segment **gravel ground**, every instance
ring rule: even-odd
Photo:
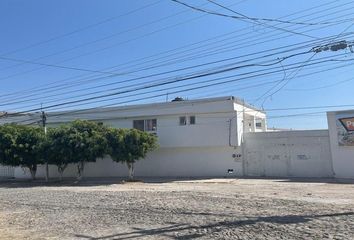
[[[147,180],[143,183],[128,183],[122,184],[116,179],[108,180],[87,180],[77,185],[66,182],[60,185],[52,183],[46,186],[42,183],[0,182],[0,239],[165,239],[354,239],[354,182],[338,183],[324,180],[314,181],[255,179],[218,179],[179,181],[166,180],[162,181]]]

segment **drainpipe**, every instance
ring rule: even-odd
[[[245,131],[245,103],[243,98],[243,109],[242,114],[243,112],[242,128],[241,143],[242,159],[242,176],[246,176],[246,169],[245,171],[246,165],[245,167],[246,162],[244,145],[245,145],[244,137]]]
[[[237,113],[236,116],[233,117],[229,119],[229,146],[232,147],[238,147],[234,145],[233,146],[231,142],[232,138],[232,122],[236,117],[237,119]],[[238,127],[236,123],[236,130],[238,134]]]

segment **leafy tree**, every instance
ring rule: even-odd
[[[49,164],[56,165],[60,176],[60,180],[62,180],[63,174],[67,166],[71,163],[75,163],[73,156],[73,151],[75,151],[75,147],[71,139],[70,131],[70,127],[68,125],[64,125],[56,128],[49,128],[48,131],[45,146],[46,151],[45,152],[45,156]]]
[[[58,137],[64,137],[60,140],[55,143],[60,145],[55,147],[58,149],[63,145],[65,146],[64,150],[60,151],[60,155],[63,154],[63,156],[60,161],[64,161],[61,163],[64,167],[66,163],[72,162],[77,164],[78,181],[82,179],[85,163],[90,162],[96,162],[96,159],[104,156],[107,151],[107,141],[105,135],[107,128],[102,125],[102,124],[90,121],[79,120],[75,120],[68,127],[63,127],[62,132],[58,131]],[[64,157],[67,153],[68,159],[70,156],[70,160],[66,160]],[[60,158],[54,158],[57,160]]]
[[[21,126],[16,126],[17,130],[16,138],[14,147],[15,161],[17,161],[21,167],[27,167],[30,171],[32,179],[35,179],[37,168],[37,164],[44,164],[43,157],[43,145],[45,140],[45,136],[43,131],[40,127],[26,126]]]
[[[43,131],[39,127],[27,126],[10,124],[8,125],[4,125],[0,127],[0,162],[4,165],[25,167],[29,169],[32,179],[35,179],[37,169],[37,165],[43,163],[43,145],[45,137]]]
[[[129,179],[133,181],[134,175],[134,166],[135,162],[141,159],[145,158],[147,153],[157,148],[157,139],[154,135],[134,129],[127,130],[110,128],[107,132],[106,136],[108,143],[108,152],[112,159],[117,162],[123,162],[127,165],[129,172]]]
[[[5,125],[0,126],[0,164],[3,165],[14,166],[18,166],[18,163],[14,161],[14,147],[16,138],[17,130],[15,126],[7,124]]]

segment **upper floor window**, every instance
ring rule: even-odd
[[[262,120],[260,119],[256,119],[256,123],[255,124],[256,128],[262,128]]]
[[[156,131],[157,125],[157,120],[155,119],[148,119],[146,120],[145,121],[145,129],[143,130],[148,131]]]
[[[185,116],[181,116],[180,118],[179,116],[179,125],[186,125],[187,124],[187,120]]]
[[[196,117],[194,116],[190,116],[189,119],[189,124],[192,125],[196,124]]]
[[[133,120],[133,128],[143,131],[148,131],[153,132],[157,130],[157,120],[155,119],[145,119],[143,120]]]
[[[188,124],[187,123],[190,125],[192,125],[196,124],[196,117],[194,116],[190,116],[187,118],[186,116],[180,116],[179,119],[179,125],[183,126]],[[188,118],[188,122],[187,121]]]
[[[144,131],[144,120],[133,120],[133,128],[143,131]]]

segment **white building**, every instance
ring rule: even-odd
[[[137,162],[134,173],[138,176],[170,177],[199,176],[242,176],[243,172],[241,140],[244,132],[257,132],[266,131],[266,114],[234,97],[220,97],[197,100],[188,100],[126,106],[122,107],[103,108],[55,113],[48,113],[47,121],[49,125],[59,125],[77,119],[84,119],[102,122],[110,126],[120,128],[135,128],[157,134],[159,142],[159,149],[149,154],[147,159]],[[85,166],[84,177],[94,177],[127,176],[127,167],[114,162],[110,159],[100,159],[95,163],[90,163]],[[76,167],[70,165],[63,176],[75,176]],[[15,168],[15,177],[28,177],[29,175],[20,168]],[[50,171],[50,176],[57,176],[57,170],[53,166]],[[30,119],[39,119],[38,113],[24,117]],[[43,168],[39,168],[38,176],[43,177]]]
[[[207,99],[178,101],[107,108],[100,108],[54,113],[48,113],[48,125],[56,126],[78,119],[84,119],[102,122],[110,126],[120,128],[135,128],[157,134],[159,142],[159,149],[148,154],[147,158],[138,162],[135,167],[135,175],[142,177],[235,177],[239,176],[284,177],[321,177],[354,178],[354,111],[328,112],[328,119],[329,129],[323,130],[309,130],[303,131],[283,130],[279,131],[267,130],[265,113],[233,97],[208,98]],[[127,176],[127,166],[113,162],[110,158],[98,159],[96,163],[89,163],[85,166],[84,177],[104,177]],[[0,176],[14,176],[18,178],[29,178],[29,173],[17,168],[0,167]],[[31,122],[40,119],[39,112],[34,114],[18,116],[18,119],[10,118],[14,121]],[[76,168],[72,165],[65,171],[64,176],[71,177],[76,176]],[[50,166],[50,177],[58,176],[56,167]],[[36,176],[44,178],[44,168],[40,167]],[[0,118],[5,123],[7,118]]]

